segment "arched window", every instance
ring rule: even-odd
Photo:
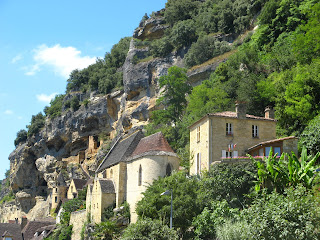
[[[169,162],[166,167],[166,176],[171,176],[172,170],[172,168]]]
[[[142,184],[142,168],[140,164],[139,168],[138,181],[138,186],[141,186]]]
[[[111,168],[110,173],[110,178],[113,178],[113,170]]]

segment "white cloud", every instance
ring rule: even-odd
[[[22,60],[22,55],[20,54],[16,56],[11,60],[12,65],[13,64],[21,60]]]
[[[49,104],[52,99],[54,98],[57,93],[53,93],[49,95],[43,94],[36,95],[37,100],[41,102],[43,102]]]
[[[96,62],[96,57],[82,56],[80,51],[73,47],[63,47],[58,44],[51,47],[46,46],[48,45],[43,44],[34,50],[34,56],[35,64],[27,69],[26,75],[33,75],[39,71],[40,71],[42,66],[47,66],[52,67],[55,73],[67,79],[72,70],[77,69],[82,69]]]
[[[7,110],[3,113],[7,115],[12,115],[13,113],[13,111],[11,110]]]

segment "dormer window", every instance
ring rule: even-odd
[[[233,130],[232,123],[226,123],[226,135],[228,136],[232,136],[233,134]]]
[[[258,138],[259,136],[258,126],[256,125],[252,125],[252,137],[254,138]]]

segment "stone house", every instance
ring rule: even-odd
[[[174,170],[179,169],[179,159],[167,142],[161,132],[145,137],[140,130],[123,136],[117,140],[96,170],[96,176],[93,185],[88,187],[87,196],[87,213],[91,212],[92,220],[97,223],[101,222],[102,213],[106,207],[114,205],[119,208],[124,201],[129,202],[131,214],[131,222],[137,221],[137,215],[135,212],[136,203],[142,198],[142,194],[146,189],[148,185],[152,183],[154,179],[168,175]]]
[[[88,180],[84,179],[72,179],[67,192],[67,199],[73,199],[78,197],[78,195],[79,191],[84,189],[86,187]]]
[[[271,147],[279,154],[283,152],[293,152],[297,153],[297,138],[293,137],[276,139],[276,121],[274,118],[274,113],[272,109],[268,107],[265,110],[265,116],[262,117],[246,114],[246,109],[244,104],[237,103],[235,112],[230,111],[208,114],[203,117],[194,123],[189,127],[190,131],[190,152],[193,157],[190,164],[190,174],[198,174],[203,170],[209,170],[211,164],[226,161],[236,161],[249,154],[256,156],[260,155],[264,156],[268,155]]]
[[[7,240],[22,240],[23,238],[22,239],[21,229],[21,225],[17,223],[0,223],[0,239]]]

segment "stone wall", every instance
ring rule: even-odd
[[[70,218],[70,225],[73,225],[72,232],[71,240],[80,240],[81,238],[81,231],[84,224],[87,218],[87,215],[86,210],[79,210],[81,211],[72,212]]]

